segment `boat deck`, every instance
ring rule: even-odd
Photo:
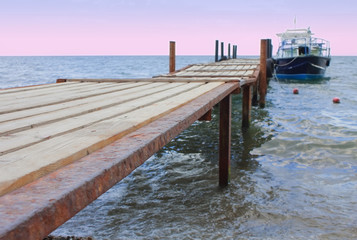
[[[61,83],[1,90],[0,95],[0,197],[0,239],[36,239],[47,235],[127,175],[182,131],[209,111],[214,106],[232,93],[237,93],[241,88],[255,83],[259,73],[259,60],[234,59],[215,63],[191,65],[174,73],[162,75],[153,78],[137,79],[60,79]]]

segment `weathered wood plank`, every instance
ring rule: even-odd
[[[89,91],[81,91],[80,93],[71,91],[70,93],[66,94],[58,94],[49,92],[48,95],[45,95],[32,98],[31,101],[24,99],[14,99],[8,103],[0,106],[0,114],[8,113],[34,108],[50,105],[61,103],[63,102],[76,100],[88,97],[100,95],[112,92],[114,92],[127,86],[119,84],[115,87],[113,87],[102,89],[97,89],[93,88]],[[130,86],[135,87],[135,83]]]
[[[103,83],[99,84],[93,83],[87,82],[89,83],[78,83],[75,85],[69,86],[65,89],[57,89],[56,91],[45,89],[40,90],[35,92],[32,95],[31,92],[19,93],[4,96],[0,96],[0,99],[3,104],[12,104],[22,102],[30,102],[42,101],[45,99],[58,98],[56,97],[61,96],[65,93],[66,95],[70,94],[74,95],[88,92],[93,91],[103,90],[118,86],[119,85],[112,85],[115,83]],[[59,84],[53,84],[56,85],[61,85]]]
[[[180,86],[185,83],[153,83],[142,85],[136,88],[131,88],[107,94],[78,100],[66,103],[66,107],[60,106],[56,109],[52,108],[57,105],[52,105],[48,107],[42,107],[40,114],[25,116],[21,118],[13,119],[8,119],[8,121],[0,123],[0,136],[32,128],[73,117],[105,109],[120,104],[137,99],[163,91]],[[30,111],[26,110],[26,112],[31,113]],[[48,109],[52,107],[50,112]]]
[[[217,82],[205,84],[198,88],[180,94],[168,99],[114,118],[109,119],[89,126],[83,129],[53,138],[48,140],[0,157],[0,194],[2,195],[42,176],[74,161],[105,146],[131,132],[151,122],[180,107],[201,95],[208,92],[224,83]]]
[[[18,98],[31,98],[44,95],[50,93],[48,92],[57,93],[64,92],[70,90],[72,90],[71,91],[84,89],[86,85],[89,87],[94,86],[93,83],[87,83],[82,86],[77,83],[68,83],[70,84],[64,83],[66,84],[51,84],[59,87],[54,88],[52,87],[37,88],[32,91],[19,91],[9,92],[10,93],[0,95],[0,100],[4,99],[7,100],[14,100]],[[5,89],[4,92],[7,92]],[[48,86],[50,85],[45,85]]]
[[[0,96],[11,93],[23,92],[32,91],[39,89],[51,88],[55,89],[54,88],[58,89],[66,86],[75,84],[74,82],[72,83],[68,83],[60,85],[52,84],[46,84],[30,86],[18,87],[11,88],[5,89],[0,89]]]
[[[160,101],[164,101],[179,94],[192,90],[203,85],[203,83],[196,83],[180,85],[176,83],[172,83],[170,88],[163,89],[158,87],[155,91],[139,96],[140,94],[130,99],[122,99],[119,103],[107,108],[100,108],[96,111],[91,112],[73,117],[69,117],[62,120],[49,123],[45,125],[39,125],[29,129],[14,133],[8,134],[4,136],[0,136],[0,155],[2,155],[45,141],[49,139],[81,129],[103,121],[118,117],[121,119],[121,115],[129,113],[134,111],[154,104]],[[155,116],[157,112],[150,112],[151,115]],[[185,102],[188,99],[181,99]],[[56,114],[56,117],[61,116]]]
[[[61,102],[54,104],[41,106],[28,109],[15,111],[10,113],[0,114],[0,124],[8,121],[12,121],[23,118],[45,114],[50,113],[54,111],[63,110],[75,106],[84,105],[82,104],[90,103],[94,101],[101,101],[110,97],[114,94],[115,95],[123,91],[124,95],[128,91],[140,91],[142,87],[152,84],[148,82],[144,82],[142,83],[134,83],[122,85],[121,84],[122,88],[106,93],[85,98],[81,98],[76,100],[71,101]],[[55,84],[58,85],[60,84]]]

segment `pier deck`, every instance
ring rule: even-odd
[[[181,132],[212,109],[216,104],[221,103],[221,142],[225,148],[230,142],[230,95],[244,89],[245,101],[250,101],[250,86],[256,83],[259,73],[259,60],[241,59],[234,59],[225,61],[206,64],[194,64],[173,73],[142,79],[62,79],[58,81],[64,83],[0,90],[0,142],[0,239],[39,239],[44,237],[66,221],[126,176]],[[221,158],[230,158],[228,149]],[[225,121],[229,126],[222,125]]]

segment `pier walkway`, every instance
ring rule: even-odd
[[[59,79],[58,83],[45,85],[0,90],[0,99],[0,239],[42,239],[130,173],[181,132],[198,119],[208,120],[210,111],[216,104],[220,104],[220,172],[219,181],[222,186],[227,184],[229,175],[231,94],[243,92],[243,111],[245,122],[249,121],[252,86],[256,85],[260,70],[259,59],[231,59],[226,61],[192,65],[172,73],[144,79]]]

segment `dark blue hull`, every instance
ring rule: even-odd
[[[326,70],[330,63],[330,57],[325,57],[310,55],[301,56],[289,58],[282,58],[276,59],[275,68],[275,74],[278,79],[291,79],[308,80],[319,79],[323,78]]]

